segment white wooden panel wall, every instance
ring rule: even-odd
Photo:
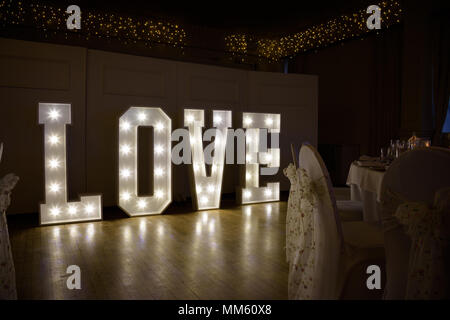
[[[180,111],[185,108],[196,109],[205,109],[205,129],[212,127],[212,110],[232,110],[233,127],[239,127],[237,121],[242,111],[246,108],[248,99],[247,94],[248,91],[247,72],[233,69],[185,63],[178,63],[178,83],[177,106]],[[224,169],[222,193],[231,193],[235,191],[235,186],[239,183],[238,178],[238,165],[225,165]],[[184,194],[189,194],[189,186],[187,183],[183,189]],[[188,171],[182,171],[183,177],[188,177]]]
[[[100,190],[103,194],[103,201],[105,206],[112,206],[117,204],[117,196],[118,130],[118,118],[131,106],[161,107],[174,121],[176,113],[176,66],[174,62],[144,57],[112,53],[101,51],[89,50],[88,54],[87,103],[87,185],[89,190]]]
[[[106,52],[73,47],[4,39],[0,39],[0,141],[5,142],[4,158],[0,166],[0,176],[13,171],[22,178],[14,193],[10,213],[37,212],[39,202],[44,201],[43,154],[42,128],[37,124],[37,110],[38,102],[72,103],[73,124],[68,129],[68,141],[69,197],[73,198],[80,193],[102,193],[105,206],[116,205],[117,171],[117,140],[118,118],[130,106],[160,106],[172,119],[173,129],[183,126],[183,108],[205,108],[209,128],[209,110],[224,109],[233,111],[233,128],[242,127],[242,112],[281,113],[281,168],[278,175],[261,181],[280,180],[282,190],[288,190],[288,181],[282,174],[282,169],[291,161],[290,143],[296,143],[297,149],[304,140],[317,145],[317,76],[253,72]],[[173,195],[175,200],[190,195],[187,166],[173,166]],[[225,166],[223,192],[233,192],[239,180],[237,166]]]
[[[280,170],[276,176],[261,176],[260,183],[280,181],[280,190],[289,190],[289,181],[284,176],[282,171],[292,160],[291,150],[290,147],[291,143],[295,146],[297,161],[299,148],[303,142],[308,142],[317,147],[318,106],[318,77],[313,75],[288,74],[261,72],[249,72],[249,101],[248,112],[277,113],[281,113],[280,152]]]
[[[3,159],[0,165],[0,177],[12,171],[19,176],[20,180],[13,193],[13,198],[8,213],[38,212],[39,203],[44,201],[44,166],[43,127],[38,124],[38,102],[72,103],[72,124],[67,129],[67,147],[69,155],[67,164],[68,172],[68,194],[70,199],[76,200],[78,195],[86,192],[85,143],[85,93],[86,49],[75,47],[53,45],[0,38],[0,142],[5,142]]]

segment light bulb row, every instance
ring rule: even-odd
[[[259,189],[264,189],[264,195],[266,198],[270,198],[274,195],[274,191],[269,187],[268,187],[257,188]],[[251,200],[253,195],[253,194],[251,190],[244,190],[243,194],[243,198],[247,200]]]
[[[69,204],[65,206],[55,205],[51,206],[49,210],[50,214],[54,217],[56,217],[60,216],[60,215],[65,212],[71,216],[77,215],[75,214],[83,213],[87,215],[90,215],[94,213],[96,208],[94,204],[90,203],[88,203],[83,205],[79,204]]]
[[[67,161],[65,153],[66,147],[66,135],[65,126],[71,123],[71,104],[45,103],[39,103],[39,123],[44,125],[45,159],[45,203],[40,205],[40,224],[53,224],[53,223],[95,220],[101,219],[102,214],[101,195],[80,196],[80,201],[74,202],[67,202],[67,178],[66,163]]]
[[[123,168],[120,172],[120,177],[125,180],[130,178],[131,177],[133,172],[131,169],[127,168]],[[165,174],[164,169],[160,167],[158,167],[154,169],[154,176],[157,178],[163,177]]]
[[[119,118],[119,205],[126,213],[132,216],[137,215],[160,213],[171,199],[171,178],[170,156],[167,155],[170,147],[171,121],[169,117],[159,108],[139,107],[131,107]],[[145,197],[137,197],[137,155],[138,141],[137,130],[140,126],[152,126],[154,130],[155,140],[153,149],[154,159],[153,177],[155,190],[153,196]]]

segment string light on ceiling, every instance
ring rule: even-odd
[[[367,28],[366,21],[369,16],[366,12],[367,7],[351,14],[345,14],[321,24],[313,26],[304,30],[291,34],[272,38],[254,37],[244,34],[230,34],[225,37],[225,45],[228,52],[235,56],[242,56],[254,54],[261,58],[265,58],[271,61],[278,61],[283,58],[292,56],[310,50],[326,47],[335,43],[353,38],[362,36],[373,31]],[[399,2],[394,0],[386,0],[377,4],[381,9],[381,21],[383,30],[401,21],[402,10]],[[252,46],[253,41],[256,52],[249,52],[248,48]]]
[[[139,18],[121,14],[98,12],[88,9],[81,10],[81,30],[67,30],[67,17],[66,8],[47,5],[36,2],[26,3],[9,0],[0,0],[0,28],[5,28],[11,25],[16,26],[30,27],[43,31],[45,38],[62,32],[67,39],[69,35],[77,35],[81,38],[86,40],[95,39],[117,40],[125,44],[130,44],[140,42],[144,42],[146,45],[159,44],[182,49],[186,44],[186,31],[177,24],[160,20],[155,20],[144,18]]]

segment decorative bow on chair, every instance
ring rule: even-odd
[[[6,211],[7,208],[10,204],[10,196],[11,192],[19,180],[19,177],[11,173],[5,176],[1,179],[0,180],[0,213]],[[4,143],[0,144],[0,164],[1,162],[3,150],[3,144]]]
[[[8,174],[0,180],[0,300],[8,299],[17,299],[15,279],[15,272],[13,260],[10,247],[9,236],[5,212],[10,203],[10,195],[12,190],[18,182],[19,178],[13,174]],[[0,163],[2,158],[3,145],[0,143]]]
[[[313,293],[315,285],[314,277],[315,265],[315,252],[316,246],[314,234],[314,216],[319,201],[326,190],[323,184],[323,177],[316,180],[312,180],[303,168],[296,168],[291,163],[284,171],[285,176],[289,178],[291,185],[286,222],[286,243],[287,259],[289,263],[289,276],[288,293],[289,299],[310,299],[314,297]]]
[[[416,202],[408,201],[399,195],[390,191],[397,199],[401,199],[403,202],[399,204],[395,212],[394,216],[399,224],[403,226],[405,233],[411,238],[411,246],[409,260],[408,275],[408,279],[405,299],[441,299],[446,298],[448,282],[448,277],[445,262],[446,258],[445,255],[449,248],[450,206],[450,188],[445,188],[436,192],[434,203],[432,207],[423,202]]]

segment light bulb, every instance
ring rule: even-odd
[[[54,216],[56,216],[60,214],[61,210],[58,206],[55,206],[50,209],[50,213]]]
[[[244,124],[249,125],[254,121],[249,117],[246,117],[244,120]]]
[[[52,158],[54,159],[50,159],[48,165],[50,168],[51,169],[56,169],[60,167],[60,161],[56,158]]]
[[[140,112],[138,115],[138,120],[141,121],[141,122],[146,120],[147,119],[147,115],[143,112]]]
[[[161,198],[164,196],[164,192],[161,190],[157,190],[155,193],[156,198],[160,199]]]
[[[121,130],[123,131],[127,131],[129,130],[131,126],[129,122],[127,121],[122,121],[120,127]]]
[[[48,116],[51,120],[56,120],[61,116],[58,110],[54,109],[53,109],[49,111]]]
[[[195,163],[193,166],[194,172],[198,172],[199,168],[199,164]]]
[[[273,123],[273,119],[270,117],[266,118],[265,121],[266,125],[271,126]]]
[[[131,172],[130,169],[126,168],[124,169],[122,169],[120,175],[121,173],[121,177],[125,179],[127,179],[131,176]]]
[[[265,157],[266,161],[267,162],[271,162],[272,160],[272,154],[271,153],[267,153]]]
[[[60,183],[54,182],[50,184],[49,188],[51,192],[56,193],[60,191],[61,187],[59,184]]]
[[[154,174],[155,172],[155,176],[157,177],[160,177],[164,175],[164,170],[161,168],[156,168]]]
[[[159,132],[163,130],[164,128],[164,124],[162,122],[158,122],[157,124],[156,122],[155,129],[158,133]]]
[[[214,123],[217,124],[221,124],[222,122],[223,121],[221,116],[216,116],[214,119]]]
[[[48,141],[51,145],[55,145],[59,143],[60,141],[60,139],[58,135],[54,134],[52,134],[51,136],[50,134]]]
[[[214,185],[210,184],[208,185],[208,189],[207,189],[209,193],[213,193],[215,189]]]
[[[121,150],[122,155],[126,155],[130,154],[131,150],[131,149],[130,145],[126,144],[122,145],[120,148],[120,152]]]
[[[88,214],[91,214],[94,210],[94,206],[91,204],[87,204],[84,209],[86,210],[84,211]]]
[[[268,197],[272,195],[272,190],[270,189],[266,189],[265,191],[265,195]]]
[[[124,192],[122,192],[121,196],[122,200],[127,201],[129,201],[131,197],[130,193],[126,191]]]
[[[253,159],[252,155],[248,154],[247,153],[246,159],[247,163],[251,163]]]
[[[164,147],[161,145],[156,145],[155,148],[155,150],[154,150],[157,155],[161,154],[164,150]]]
[[[69,205],[68,209],[68,213],[71,215],[72,215],[76,214],[78,210],[76,206],[74,205]]]
[[[197,189],[197,193],[201,193],[203,190],[203,189],[201,185],[199,185],[198,187],[197,185],[196,191]]]
[[[246,173],[246,180],[250,180],[252,176],[250,173]]]
[[[246,136],[246,141],[249,145],[252,141],[252,137],[250,136]]]
[[[186,118],[187,123],[192,123],[194,120],[194,116],[192,115],[188,115]]]
[[[244,192],[244,197],[246,198],[250,198],[251,196],[251,192],[247,190],[247,191]]]
[[[137,204],[139,209],[145,209],[147,206],[147,201],[143,199],[139,199]]]
[[[201,200],[200,200],[202,204],[206,204],[208,202],[208,198],[205,196],[201,197]]]

